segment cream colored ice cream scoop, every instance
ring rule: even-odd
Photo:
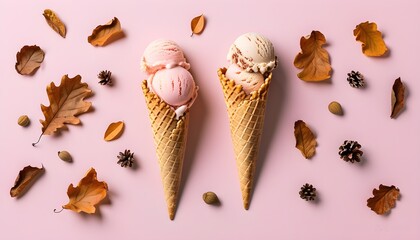
[[[277,65],[277,61],[276,57],[274,53],[274,48],[270,40],[263,36],[259,34],[255,33],[247,33],[238,37],[231,46],[227,56],[228,61],[232,64],[237,64],[239,67],[248,72],[259,72],[263,74],[271,72]]]

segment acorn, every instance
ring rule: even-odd
[[[205,203],[210,204],[215,204],[219,203],[219,200],[217,196],[214,192],[208,192],[204,193],[202,197]]]
[[[343,111],[341,106],[340,103],[336,102],[337,101],[332,101],[328,106],[329,111],[334,114],[337,115],[343,115]]]
[[[58,153],[58,157],[62,160],[68,162],[72,162],[72,158],[70,154],[68,153],[70,152],[64,151],[59,151]]]
[[[30,121],[29,117],[27,115],[23,115],[19,117],[18,120],[18,125],[22,126],[23,127],[27,127],[29,125]]]

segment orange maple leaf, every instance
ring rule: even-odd
[[[368,199],[367,202],[367,206],[369,207],[375,212],[380,215],[382,215],[390,211],[396,204],[396,200],[399,198],[400,194],[400,190],[393,185],[391,186],[387,186],[380,184],[379,189],[374,189],[373,192],[374,197]]]
[[[377,30],[377,26],[375,22],[370,23],[369,21],[358,24],[353,31],[353,33],[356,38],[356,40],[362,42],[362,52],[367,56],[381,56],[385,54],[388,50],[383,40],[381,32]]]
[[[50,135],[61,129],[66,128],[66,124],[79,124],[80,120],[77,116],[88,111],[93,103],[84,101],[84,99],[90,96],[92,92],[86,83],[81,83],[81,77],[79,74],[73,78],[69,78],[68,75],[64,75],[58,88],[52,81],[47,87],[47,93],[50,103],[48,107],[41,104],[41,108],[46,120],[40,120],[42,127],[42,133],[37,142],[32,144],[34,145],[39,142],[42,135]]]
[[[80,180],[77,187],[73,187],[73,184],[70,184],[67,191],[67,194],[69,198],[69,202],[63,206],[63,209],[68,209],[74,211],[78,213],[83,212],[90,214],[95,213],[96,210],[95,205],[101,202],[107,195],[108,187],[106,182],[97,180],[97,174],[94,168],[91,168],[87,173],[85,177]]]
[[[321,32],[317,31],[312,31],[310,36],[302,37],[300,41],[301,51],[302,52],[298,53],[294,60],[295,67],[299,69],[303,69],[297,76],[302,80],[306,81],[315,82],[326,80],[330,78],[331,67],[328,52],[322,47],[326,42],[326,38]]]

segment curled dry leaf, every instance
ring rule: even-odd
[[[111,141],[119,138],[121,135],[124,129],[124,122],[120,121],[119,122],[111,123],[108,127],[105,133],[104,138],[105,141]]]
[[[307,159],[311,158],[315,154],[315,150],[317,143],[314,135],[310,129],[303,120],[299,120],[295,122],[294,129],[294,133],[296,140],[296,148],[300,150],[303,156]]]
[[[84,83],[81,83],[81,77],[79,74],[73,78],[69,78],[68,75],[64,75],[61,80],[61,84],[57,87],[52,81],[47,87],[47,93],[50,103],[48,107],[41,104],[41,108],[46,120],[40,120],[42,127],[42,132],[37,142],[32,144],[34,145],[39,142],[42,135],[51,135],[61,128],[66,128],[66,124],[71,124],[75,125],[80,123],[80,120],[77,116],[88,111],[93,103],[84,101],[84,99],[90,96],[92,91],[88,88],[88,84]]]
[[[55,12],[49,9],[45,9],[43,15],[45,18],[49,26],[56,32],[61,36],[64,38],[66,37],[66,28],[65,26]]]
[[[193,34],[201,34],[204,29],[205,25],[205,18],[203,14],[202,15],[195,17],[191,20],[191,29],[192,33],[191,36],[193,36]]]
[[[88,42],[92,44],[94,46],[104,46],[122,37],[123,37],[123,32],[121,29],[121,25],[118,19],[118,18],[115,17],[105,25],[100,25],[95,28],[92,33],[88,38]]]
[[[387,186],[380,184],[379,189],[373,189],[373,193],[374,197],[368,199],[367,202],[367,206],[369,207],[375,212],[380,215],[382,215],[390,211],[396,204],[396,200],[399,198],[400,194],[400,190],[393,185],[391,186]]]
[[[356,41],[362,42],[362,52],[367,56],[381,56],[385,54],[388,50],[383,40],[381,32],[377,30],[377,26],[375,22],[370,23],[368,21],[359,24],[353,31],[354,36],[356,37]]]
[[[403,109],[405,104],[405,87],[400,78],[396,79],[393,85],[391,96],[391,118],[396,118]]]
[[[303,69],[297,76],[302,80],[307,81],[311,81],[315,82],[329,79],[331,77],[330,73],[331,69],[328,52],[322,47],[326,42],[326,38],[321,32],[317,31],[312,31],[310,36],[302,37],[300,41],[301,52],[295,57],[294,62],[295,67],[299,69]]]
[[[91,168],[87,173],[80,181],[75,188],[72,183],[69,186],[67,192],[69,198],[69,202],[61,208],[68,209],[78,213],[83,212],[90,214],[95,213],[96,209],[95,206],[103,200],[107,195],[108,187],[106,182],[97,180],[97,174],[95,169]]]
[[[15,68],[18,73],[22,75],[29,75],[34,74],[35,70],[39,68],[44,59],[45,54],[43,50],[38,46],[34,45],[33,46],[29,46],[25,45],[27,46],[22,47],[20,51],[16,54],[16,57],[17,61],[15,65]]]
[[[25,166],[19,173],[15,181],[15,185],[11,188],[10,192],[10,196],[13,197],[19,197],[23,195],[40,175],[40,174],[44,172],[44,167],[39,168],[30,166]]]

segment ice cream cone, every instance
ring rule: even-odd
[[[263,127],[266,103],[268,89],[271,81],[272,74],[270,73],[258,90],[253,92],[249,96],[244,92],[241,85],[236,85],[234,81],[226,78],[226,68],[218,69],[218,74],[222,87],[229,117],[231,135],[234,148],[242,195],[244,208],[248,210],[252,191],[255,171],[259,148]]]
[[[149,110],[149,115],[153,131],[157,157],[160,167],[160,172],[163,185],[166,202],[170,219],[174,219],[176,210],[179,190],[181,179],[183,163],[185,153],[188,127],[189,113],[188,109],[177,121],[175,111],[157,95],[150,91],[149,90],[146,79],[142,84],[142,88],[146,101],[147,106]]]

